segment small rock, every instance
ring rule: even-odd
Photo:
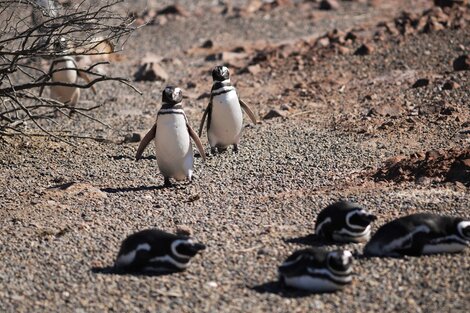
[[[281,103],[281,107],[280,105],[281,110],[287,111],[291,110],[291,106],[289,104],[285,103],[283,103],[282,105]]]
[[[140,64],[143,65],[147,63],[160,63],[163,59],[164,58],[160,56],[153,53],[146,53],[142,59],[141,58]]]
[[[165,81],[168,79],[168,75],[164,69],[159,65],[159,64],[151,62],[153,63],[146,63],[140,66],[136,73],[135,72],[134,77],[135,81]]]
[[[191,82],[188,82],[186,86],[188,89],[192,89],[196,87],[198,85],[194,82],[190,81]]]
[[[245,53],[231,52],[225,51],[225,52],[213,54],[208,55],[205,59],[207,61],[222,61],[229,62],[238,60],[246,58],[248,55]]]
[[[453,107],[447,106],[443,108],[442,108],[440,112],[441,115],[451,115],[457,110]]]
[[[218,286],[218,284],[216,282],[212,281],[208,282],[207,281],[207,286],[213,288],[217,288]]]
[[[316,45],[320,47],[328,47],[330,43],[330,41],[328,37],[322,37],[324,38],[320,38],[316,41]]]
[[[343,55],[347,55],[350,54],[350,49],[348,47],[342,46],[338,46],[338,52]]]
[[[200,195],[199,194],[195,194],[190,196],[189,196],[188,200],[185,202],[192,202],[196,201],[200,199]]]
[[[467,5],[465,4],[469,1],[467,0],[434,0],[434,4],[435,6],[444,7],[451,7],[455,5]]]
[[[178,15],[182,16],[187,17],[190,15],[188,11],[182,6],[178,4],[173,4],[175,5],[169,5],[166,7],[158,11],[157,12],[158,15]]]
[[[357,36],[354,32],[351,31],[347,33],[344,38],[345,41],[350,40],[354,42],[358,37]]]
[[[371,54],[373,51],[374,50],[372,46],[367,44],[362,44],[354,53],[354,55],[357,55],[362,56]]]
[[[193,232],[192,228],[186,225],[180,225],[176,226],[176,234],[181,235],[187,236],[191,236],[193,233]]]
[[[248,72],[254,75],[255,75],[259,74],[261,70],[261,66],[258,64],[254,65],[251,65],[247,67]]]
[[[286,113],[280,110],[275,109],[271,109],[263,118],[265,120],[266,120],[278,117],[286,117]]]
[[[450,80],[446,82],[445,82],[442,88],[444,90],[450,90],[457,89],[461,86],[459,84],[451,80]]]
[[[455,71],[459,71],[470,70],[470,56],[468,55],[462,55],[460,56],[454,60],[453,65],[453,67]]]
[[[209,39],[205,41],[204,42],[201,46],[201,48],[207,48],[205,49],[211,48],[215,45],[214,44],[212,40],[210,39]]]
[[[447,174],[447,181],[458,181],[468,185],[469,183],[470,185],[470,158],[466,158],[468,159],[455,160],[453,164],[451,166]]]
[[[426,78],[421,78],[423,79],[418,79],[412,86],[412,88],[418,88],[428,86],[430,81]]]
[[[140,142],[141,140],[141,134],[139,133],[134,133],[126,135],[124,139],[124,143],[129,143]]]
[[[323,0],[320,2],[319,9],[324,10],[336,10],[340,8],[340,7],[339,3],[335,0]]]

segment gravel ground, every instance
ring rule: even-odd
[[[56,121],[74,134],[105,138],[105,142],[71,139],[75,147],[47,138],[5,138],[0,141],[0,312],[306,312],[314,310],[329,312],[465,312],[470,305],[470,249],[460,254],[397,259],[361,258],[363,243],[340,246],[356,252],[353,283],[341,292],[317,295],[282,289],[277,283],[277,267],[292,251],[315,243],[312,237],[317,212],[333,201],[343,199],[357,201],[379,217],[372,230],[399,216],[422,211],[469,217],[470,192],[464,185],[430,180],[400,183],[374,182],[367,174],[392,156],[469,145],[468,133],[460,132],[469,126],[470,86],[468,72],[452,72],[452,59],[470,49],[469,26],[376,43],[375,53],[364,57],[334,53],[320,56],[313,50],[261,63],[260,74],[240,73],[232,78],[242,95],[261,117],[271,109],[287,103],[292,107],[285,118],[274,118],[245,128],[239,154],[228,152],[203,162],[196,158],[194,183],[163,189],[152,146],[139,163],[133,160],[138,143],[123,142],[126,134],[145,132],[154,120],[164,82],[140,82],[135,85],[144,92],[142,97],[112,82],[103,84],[96,98],[86,92],[82,105],[106,104],[91,114],[113,127],[107,128],[91,120],[75,117],[72,121],[58,116]],[[207,99],[196,98],[210,89],[209,70],[215,63],[186,52],[207,39],[232,47],[241,42],[252,43],[260,39],[273,43],[323,34],[335,27],[347,29],[356,27],[372,33],[377,22],[391,19],[401,11],[402,0],[395,7],[381,1],[374,7],[344,0],[339,11],[325,13],[311,9],[318,16],[312,20],[296,6],[255,13],[251,16],[226,18],[209,11],[169,20],[164,26],[149,26],[139,31],[131,40],[122,59],[109,69],[112,74],[133,75],[142,55],[152,52],[167,58],[164,65],[171,77],[169,83],[180,85],[189,97],[184,100],[184,106],[193,127],[197,126]],[[114,275],[109,272],[122,240],[135,231],[152,227],[172,231],[183,225],[191,228],[195,238],[209,246],[185,272],[160,276]],[[440,113],[413,114],[416,108],[428,108],[443,100],[457,110],[444,117]],[[392,103],[398,105],[398,115],[367,114],[371,108],[378,110]],[[432,78],[429,86],[417,89],[409,88],[415,80],[423,77]],[[449,92],[437,87],[449,78],[461,86]],[[417,13],[432,5],[432,1],[416,1]],[[206,9],[217,5],[211,1],[197,1]],[[200,7],[181,1],[192,13]],[[136,1],[136,6],[144,7],[146,2]]]

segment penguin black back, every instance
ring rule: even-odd
[[[466,221],[461,218],[448,216],[443,216],[427,213],[418,213],[399,218],[381,226],[364,248],[364,254],[371,256],[400,256],[404,255],[419,256],[424,254],[441,253],[450,253],[462,251],[470,240],[470,221]]]
[[[155,271],[175,271],[182,270],[186,268],[191,258],[195,256],[198,252],[205,249],[205,245],[194,242],[192,238],[185,236],[172,234],[156,229],[148,229],[133,234],[129,236],[123,241],[116,260],[115,267],[127,271],[144,271],[148,270]]]
[[[370,223],[374,221],[377,218],[361,207],[359,204],[347,201],[339,201],[328,206],[319,213],[317,219],[315,229],[316,235],[323,237],[329,240],[341,242],[359,242],[368,240],[370,237]]]
[[[336,250],[330,252],[324,249],[316,247],[304,249],[297,251],[287,258],[285,262],[279,266],[279,278],[281,282],[287,286],[316,292],[331,292],[341,289],[352,281],[352,272],[351,268],[352,262],[352,255],[350,251],[344,250]]]

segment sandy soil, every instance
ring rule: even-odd
[[[69,138],[75,147],[49,138],[8,137],[0,139],[0,312],[311,312],[465,312],[470,304],[470,248],[460,254],[385,259],[361,257],[363,244],[342,245],[356,253],[354,282],[339,293],[316,295],[282,289],[277,282],[277,266],[296,249],[314,244],[313,231],[317,212],[338,198],[356,201],[379,216],[372,229],[401,215],[424,211],[470,218],[470,171],[464,149],[470,144],[470,73],[452,68],[456,57],[470,53],[470,10],[467,5],[443,10],[434,8],[432,1],[416,1],[411,9],[406,1],[341,1],[339,10],[319,11],[317,1],[279,1],[250,13],[246,1],[234,1],[233,13],[223,14],[224,6],[214,1],[178,1],[188,14],[161,17],[134,34],[120,58],[109,67],[110,74],[133,77],[143,56],[151,52],[164,58],[160,64],[169,75],[168,81],[136,82],[142,96],[113,82],[101,84],[97,97],[85,91],[82,106],[104,105],[90,114],[111,127],[76,115],[72,120],[59,116],[54,120],[71,134],[92,137],[99,140]],[[151,146],[142,161],[133,161],[138,143],[128,139],[149,129],[155,118],[165,84],[181,85],[186,96],[183,105],[193,127],[197,129],[211,84],[210,69],[221,62],[229,66],[238,92],[254,109],[262,123],[246,126],[238,155],[230,151],[205,161],[197,157],[194,182],[165,189]],[[122,240],[135,231],[152,227],[173,231],[181,225],[191,228],[194,236],[209,246],[185,272],[161,276],[118,275],[109,273]],[[159,9],[173,1],[152,2],[136,1],[124,6],[143,19],[145,7]],[[456,180],[447,174],[455,160],[464,174]],[[407,170],[379,180],[393,165]],[[238,55],[224,54],[222,60],[212,60],[215,53],[239,51]],[[263,119],[271,109],[280,117]],[[354,53],[365,43],[366,56]],[[421,165],[429,161],[430,171],[420,172]],[[213,42],[212,48],[200,48],[207,39]],[[420,79],[428,80],[422,87],[413,86]],[[58,127],[43,120],[44,126]]]

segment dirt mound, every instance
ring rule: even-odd
[[[399,156],[394,157],[386,161],[383,167],[378,169],[373,176],[375,180],[382,181],[392,181],[396,182],[409,181],[414,181],[425,177],[430,178],[434,178],[439,181],[445,181],[460,182],[470,187],[470,148],[454,148],[449,150],[434,150],[423,153],[415,153],[409,157]]]

